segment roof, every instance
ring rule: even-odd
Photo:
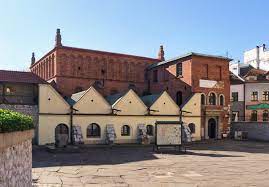
[[[78,92],[71,95],[71,97],[66,98],[66,100],[70,105],[74,105],[87,91],[87,90],[79,92]]]
[[[163,94],[159,93],[161,94],[156,94],[148,95],[140,97],[141,99],[147,107],[151,107],[155,101]]]
[[[159,59],[155,58],[140,56],[127,54],[119,53],[105,51],[97,50],[88,49],[80,48],[66,46],[62,46],[58,48],[61,49],[74,50],[84,52],[90,52],[102,54],[111,55],[126,57],[131,57],[138,58],[146,60],[155,61],[160,61]]]
[[[254,67],[249,64],[239,64],[239,75],[243,77],[244,76],[252,69],[254,69]]]
[[[38,84],[47,84],[47,82],[35,74],[31,72],[16,71],[4,70],[0,70],[0,82],[4,82],[21,83]]]
[[[252,76],[265,75],[267,72],[263,70],[259,69],[256,69],[254,68],[248,71],[248,72],[244,77]]]
[[[151,69],[162,65],[167,64],[174,61],[179,60],[183,58],[189,57],[192,56],[197,56],[204,57],[215,58],[222,59],[226,60],[231,61],[232,59],[226,57],[214,55],[210,55],[199,53],[192,52],[185,54],[165,61],[159,62],[157,62],[148,66],[148,69]]]
[[[243,84],[244,83],[244,79],[237,75],[236,75],[230,71],[230,79],[231,85],[236,84]]]
[[[116,93],[118,94],[109,95],[105,98],[110,105],[112,105],[122,98],[125,94],[126,93]]]
[[[119,53],[104,51],[88,49],[80,48],[66,46],[63,46],[59,47],[55,47],[47,53],[41,58],[35,62],[35,63],[30,66],[33,67],[41,61],[47,56],[54,52],[55,50],[59,49],[70,50],[82,52],[88,52],[100,54],[116,56],[127,57],[131,57],[140,59],[144,60],[148,60],[149,62],[156,61],[160,61],[159,59],[155,58],[140,56],[127,54]]]

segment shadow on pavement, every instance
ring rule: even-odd
[[[63,153],[54,153],[48,152],[45,147],[34,147],[33,150],[33,168],[47,167],[58,166],[62,166],[85,165],[110,165],[121,164],[130,162],[134,162],[147,160],[151,160],[158,159],[154,154],[151,147],[127,147],[99,148],[93,147],[95,148],[89,148],[80,150],[80,152],[76,153],[69,152]]]

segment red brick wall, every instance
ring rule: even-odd
[[[46,80],[55,80],[58,89],[63,95],[68,96],[75,92],[77,87],[80,87],[84,90],[88,89],[96,80],[104,84],[100,90],[103,94],[107,95],[114,91],[123,92],[127,91],[130,87],[135,90],[141,95],[147,88],[147,84],[145,81],[145,70],[148,65],[158,61],[157,59],[128,55],[97,51],[66,47],[56,48],[55,52],[44,57],[30,69]],[[52,54],[56,56],[56,58],[53,62],[53,66],[46,67],[48,66],[46,61]],[[37,66],[41,67],[40,72],[36,71]],[[48,75],[48,71],[53,68],[53,72]]]
[[[229,105],[230,99],[230,89],[229,68],[229,63],[227,60],[214,58],[201,57],[197,56],[193,56],[192,63],[192,91],[195,92],[199,92],[204,93],[207,95],[210,91],[214,91],[217,95],[222,94],[225,96],[225,106]],[[199,83],[200,79],[219,81],[223,81],[223,88],[203,88],[199,86]],[[208,66],[208,77],[205,76],[205,66]],[[221,68],[221,77],[220,74],[220,66]]]
[[[181,61],[182,63],[182,69],[183,69],[182,73],[183,75],[179,77],[176,76],[176,63],[168,66],[161,66],[151,69],[148,73],[148,77],[150,81],[150,93],[154,93],[153,94],[162,92],[164,90],[168,92],[172,98],[176,101],[176,94],[179,90],[183,93],[182,98],[183,96],[183,103],[191,94],[191,60],[184,60],[186,61]],[[158,71],[158,82],[154,82],[153,79],[153,71],[157,69]]]

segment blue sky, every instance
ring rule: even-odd
[[[166,58],[168,59],[191,51],[219,55],[226,55],[227,50],[230,58],[242,59],[243,51],[264,43],[269,44],[269,10],[269,1],[255,0],[188,0],[109,0],[56,0],[46,0],[42,1],[32,0],[0,0],[0,69],[28,70],[32,50],[36,53],[37,60],[49,50],[53,48],[56,28],[61,28],[63,44],[69,46],[132,54],[152,57],[156,57],[160,44],[164,45]]]

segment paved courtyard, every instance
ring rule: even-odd
[[[241,142],[228,140],[222,141],[192,145],[186,154],[179,154],[173,151],[158,153],[153,152],[151,147],[130,147],[96,148],[91,147],[83,148],[76,152],[56,153],[50,153],[44,148],[34,148],[33,153],[33,184],[36,186],[141,186],[180,186],[184,187],[193,186],[269,186],[269,143],[255,142]]]

